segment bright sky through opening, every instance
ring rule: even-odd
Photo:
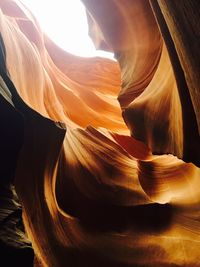
[[[31,11],[35,16],[39,22],[44,32],[58,45],[65,50],[73,54],[80,56],[99,56],[113,58],[113,54],[111,53],[96,51],[91,39],[88,35],[88,27],[86,14],[84,6],[80,0],[21,0]]]

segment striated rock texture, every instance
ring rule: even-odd
[[[1,36],[0,37],[0,75],[1,73],[0,82],[0,122],[2,126],[1,130],[0,149],[1,152],[0,157],[0,211],[0,247],[1,265],[4,264],[8,267],[16,265],[18,263],[24,266],[33,266],[34,253],[29,240],[25,234],[22,218],[22,208],[20,204],[13,185],[19,151],[23,144],[24,130],[24,122],[22,114],[17,110],[15,108],[15,99],[11,97],[10,85],[9,84],[10,81],[7,75],[6,65],[5,50]]]
[[[23,210],[23,218],[27,234],[32,244],[39,265],[50,267],[74,267],[107,266],[111,267],[146,266],[150,267],[179,266],[189,267],[200,266],[200,208],[200,142],[198,129],[199,121],[199,55],[198,46],[200,29],[198,22],[200,4],[190,0],[182,1],[178,4],[171,0],[166,1],[154,0],[108,0],[82,0],[86,7],[89,25],[89,32],[97,48],[113,51],[117,61],[100,58],[82,58],[71,55],[57,47],[42,31],[33,15],[18,0],[0,0],[0,30],[5,47],[7,74],[1,78],[1,95],[14,114],[9,120],[11,124],[20,124],[15,119],[15,115],[23,118],[23,134],[20,152],[15,158],[14,182]],[[16,145],[12,128],[6,130],[6,112],[2,126],[6,133],[10,133],[11,147]],[[12,156],[12,150],[7,153]]]

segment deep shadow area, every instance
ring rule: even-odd
[[[169,204],[162,205],[158,204],[152,204],[142,205],[131,207],[124,207],[95,203],[88,205],[88,202],[84,207],[82,206],[81,212],[78,212],[78,216],[81,221],[85,227],[93,230],[104,231],[115,231],[120,232],[132,228],[138,232],[149,233],[161,232],[167,228],[171,225],[173,209]]]
[[[58,204],[66,213],[71,215],[79,219],[84,227],[88,228],[91,231],[115,231],[119,232],[124,231],[127,229],[134,229],[138,231],[150,233],[156,232],[160,232],[169,227],[172,221],[173,213],[173,207],[168,204],[163,205],[154,203],[150,204],[143,205],[129,206],[123,206],[113,205],[109,203],[104,201],[104,199],[98,201],[95,199],[90,199],[84,195],[80,192],[72,179],[69,173],[69,177],[65,177],[65,193],[59,194],[59,192],[56,193]],[[59,185],[60,178],[58,176],[57,185],[60,189],[63,185]]]
[[[5,48],[0,34],[0,75],[7,86],[7,89],[1,80],[0,97],[0,126],[1,124],[0,139],[0,252],[1,264],[6,267],[19,266],[26,267],[33,266],[34,253],[30,242],[25,235],[22,217],[22,209],[15,191],[14,184],[15,171],[19,152],[23,144],[24,138],[24,119],[21,113],[15,108],[13,99],[12,90],[16,91],[13,85],[9,78],[6,68]],[[9,87],[12,84],[12,88]]]

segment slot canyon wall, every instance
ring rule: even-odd
[[[1,144],[1,192],[15,187],[17,196],[13,193],[6,193],[6,202],[2,192],[3,203],[0,207],[0,246],[3,238],[10,230],[8,222],[9,210],[20,216],[21,207],[10,203],[18,196],[22,209],[23,220],[27,236],[21,237],[19,233],[11,233],[15,246],[27,247],[21,258],[33,258],[30,241],[35,255],[35,266],[58,267],[101,267],[126,267],[130,266],[167,267],[177,266],[190,267],[200,266],[200,168],[200,53],[199,49],[200,35],[200,2],[191,0],[174,1],[170,0],[82,0],[86,8],[90,35],[97,49],[114,52],[116,61],[99,57],[91,58],[77,57],[62,50],[45,35],[31,12],[19,0],[0,0],[1,62],[0,72]]]

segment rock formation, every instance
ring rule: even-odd
[[[6,64],[0,68],[7,68],[7,74],[1,74],[0,86],[1,100],[7,108],[1,119],[1,126],[10,141],[2,155],[7,153],[13,160],[7,160],[14,169],[14,183],[23,211],[23,219],[28,237],[31,242],[37,259],[41,266],[56,267],[68,266],[72,267],[107,266],[111,267],[146,266],[151,267],[180,266],[187,267],[200,266],[199,246],[200,216],[200,187],[199,82],[199,16],[200,4],[191,0],[178,2],[170,0],[127,0],[123,1],[111,0],[83,0],[87,10],[89,33],[97,48],[114,52],[117,61],[100,58],[83,58],[72,55],[57,47],[43,32],[31,12],[17,0],[0,0],[0,25],[2,41],[5,46]],[[8,122],[20,130],[21,144],[16,143],[15,130],[8,126]],[[12,152],[16,146],[17,153]]]

